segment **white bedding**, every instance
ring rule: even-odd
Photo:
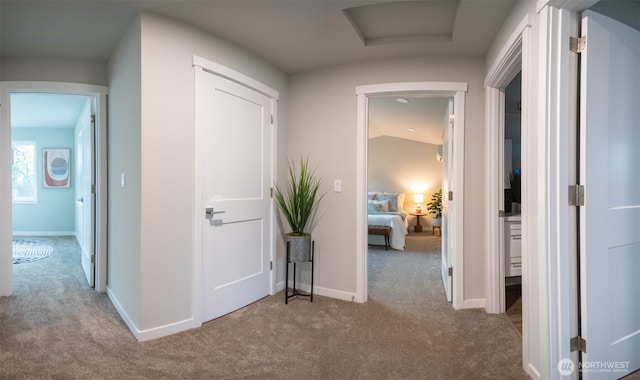
[[[391,226],[390,243],[391,248],[398,250],[404,250],[405,246],[405,237],[407,234],[408,223],[405,212],[388,212],[384,213],[368,213],[368,225],[378,225]],[[377,235],[368,235],[368,244],[384,245],[384,237]]]

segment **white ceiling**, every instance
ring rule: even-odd
[[[10,95],[11,119],[11,127],[16,128],[25,128],[29,127],[46,128],[74,128],[79,117],[89,98],[88,96],[55,94],[31,93],[15,93]]]
[[[400,96],[410,102],[405,104],[396,101],[398,96],[371,98],[369,102],[369,139],[381,136],[389,136],[438,145],[442,143],[442,127],[447,113],[448,99],[439,97],[430,97],[415,95]]]
[[[516,0],[429,0],[425,1],[325,0],[82,0],[75,1],[54,0],[0,0],[0,57],[74,59],[106,62],[128,26],[140,11],[155,12],[193,25],[245,48],[290,74],[345,63],[385,58],[439,56],[484,56],[491,42]],[[397,121],[392,125],[399,126],[398,137],[406,138],[406,128]],[[386,134],[393,135],[388,125],[377,127]],[[420,139],[432,140],[426,132]]]
[[[103,61],[108,59],[128,25],[139,11],[146,10],[169,16],[208,31],[246,48],[289,73],[297,72],[344,63],[379,58],[428,56],[433,55],[464,56],[484,56],[493,38],[516,0],[371,1],[331,0],[248,0],[242,1],[220,0],[126,1],[92,0],[72,1],[50,0],[0,0],[0,54],[5,57],[68,58]],[[364,40],[357,30],[365,33]]]

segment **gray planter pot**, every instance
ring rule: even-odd
[[[286,234],[286,243],[288,243],[289,253],[289,262],[307,262],[311,260],[311,234],[306,233],[301,235]]]

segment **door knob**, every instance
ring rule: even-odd
[[[205,215],[206,219],[213,219],[213,216],[216,214],[224,213],[227,211],[214,211],[214,208],[210,207],[209,207],[205,209]]]

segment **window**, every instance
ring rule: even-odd
[[[37,197],[36,156],[36,143],[32,141],[14,141],[12,144],[12,199],[14,203],[34,203],[38,201]]]

